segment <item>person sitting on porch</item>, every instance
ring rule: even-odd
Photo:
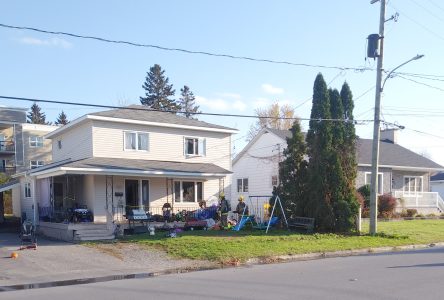
[[[164,205],[162,207],[163,217],[165,222],[169,221],[171,217],[171,204],[167,202],[168,203],[164,203]]]

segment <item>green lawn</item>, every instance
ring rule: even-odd
[[[362,249],[390,246],[394,247],[404,245],[444,242],[444,220],[414,220],[410,221],[388,222],[378,222],[378,229],[379,233],[376,237],[365,234],[359,235],[315,234],[311,235],[294,233],[283,231],[273,231],[267,235],[262,231],[243,231],[239,232],[225,231],[195,231],[180,233],[177,238],[166,238],[162,232],[158,232],[155,236],[139,235],[126,238],[123,242],[132,242],[151,247],[159,248],[167,252],[171,256],[180,258],[203,259],[225,263],[241,262],[251,258],[265,258],[280,255],[303,254],[317,252],[328,252],[341,250]],[[368,228],[368,224],[363,224],[363,228]]]

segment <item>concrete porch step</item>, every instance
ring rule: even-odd
[[[112,233],[110,230],[106,229],[93,229],[89,230],[79,230],[75,231],[75,235],[78,236],[104,236],[112,234]]]
[[[109,235],[91,236],[80,236],[75,239],[77,241],[88,241],[105,240],[111,240],[115,239],[114,233]]]
[[[104,230],[108,228],[107,225],[108,224],[104,224],[86,223],[78,223],[74,224],[70,224],[70,229],[75,230],[89,230],[100,229]]]

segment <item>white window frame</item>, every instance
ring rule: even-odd
[[[184,156],[187,157],[202,157],[206,156],[206,138],[201,138],[193,136],[184,136],[183,142],[184,152]],[[196,140],[197,142],[197,148],[198,149],[194,149],[194,153],[187,153],[188,149],[187,144],[190,139]],[[193,144],[193,148],[195,148],[194,142]],[[196,151],[197,150],[197,153],[195,153]]]
[[[416,176],[407,175],[403,176],[403,194],[406,195],[410,195],[421,196],[424,191],[424,180],[423,176]],[[405,182],[407,178],[412,179],[414,179],[414,190],[412,191],[410,190],[410,186],[409,184],[407,191]],[[420,191],[417,191],[417,180],[421,178],[421,182]],[[410,180],[409,183],[411,182]]]
[[[383,191],[384,184],[383,177],[384,179],[383,174],[382,172],[378,172],[378,194],[381,195],[382,195],[384,190]],[[367,184],[371,186],[371,172],[365,172],[365,177],[364,179],[365,181],[366,186]],[[370,175],[370,179],[368,183],[367,181],[367,175]],[[379,182],[379,175],[381,179]]]
[[[124,131],[123,134],[123,147],[124,151],[135,152],[149,152],[150,146],[150,136],[148,132],[142,131]],[[135,145],[136,148],[134,149],[126,148],[126,134],[128,133],[135,134],[136,138]],[[147,149],[139,149],[139,136],[142,134],[146,134],[147,136]]]
[[[236,181],[237,186],[236,189],[238,193],[248,193],[249,191],[249,181],[248,177],[244,178],[238,178]],[[239,187],[239,180],[241,180],[241,184]],[[245,186],[245,181],[247,181],[247,183]],[[240,191],[239,189],[240,186]]]
[[[43,136],[36,136],[32,135],[34,136],[29,136],[29,147],[32,148],[39,148],[43,147],[44,144],[44,140]]]
[[[24,187],[24,194],[25,198],[31,198],[32,196],[32,189],[31,182],[25,182]]]
[[[174,192],[174,196],[173,199],[175,203],[189,204],[194,203],[198,203],[198,187],[197,189],[198,183],[201,183],[202,187],[202,200],[204,200],[204,183],[203,181],[185,180],[187,179],[183,180],[174,180],[173,185]],[[192,202],[184,202],[183,199],[183,182],[193,182],[194,184],[194,201]],[[175,185],[177,182],[180,183],[180,192],[179,201],[176,200],[176,194]]]
[[[34,169],[39,167],[44,166],[45,162],[42,160],[30,160],[30,169]]]

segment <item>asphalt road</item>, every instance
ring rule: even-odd
[[[430,299],[444,299],[444,248],[430,248],[430,249],[387,254],[380,254],[326,259],[247,267],[169,275],[150,278],[121,280],[89,284],[5,292],[0,292],[0,299],[126,299],[269,299],[273,300],[282,299]]]

